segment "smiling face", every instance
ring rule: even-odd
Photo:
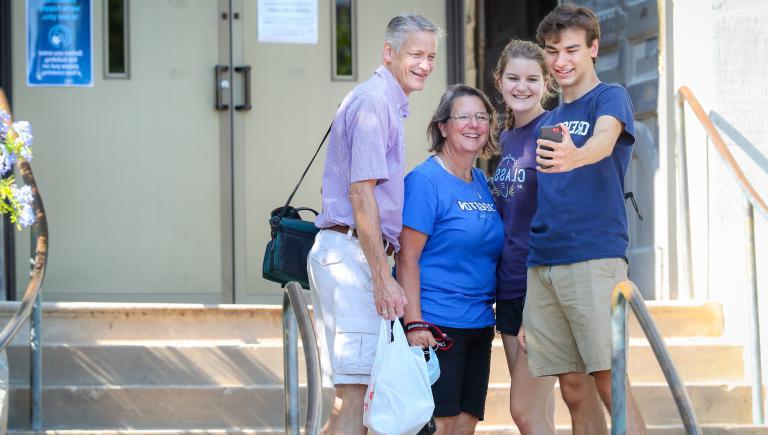
[[[406,94],[423,89],[425,81],[433,69],[436,55],[437,41],[435,34],[427,31],[420,31],[410,33],[400,47],[398,52],[387,42],[384,47],[384,64],[391,71]]]
[[[546,62],[551,74],[566,94],[571,90],[577,92],[585,87],[589,89],[593,86],[592,81],[597,81],[593,59],[597,58],[599,44],[597,38],[588,46],[586,39],[587,32],[580,28],[568,28],[559,33],[556,37],[546,38],[544,50]]]
[[[534,60],[525,58],[512,58],[507,63],[499,80],[498,87],[500,90],[506,105],[518,116],[538,109],[544,93],[545,87],[545,83],[542,69],[538,62]]]
[[[452,105],[450,115],[454,117],[460,114],[466,114],[470,115],[466,121],[450,118],[446,121],[438,124],[441,132],[445,138],[444,151],[447,150],[452,153],[461,154],[470,153],[477,156],[489,140],[490,122],[479,122],[474,115],[477,113],[487,113],[487,108],[481,99],[476,96],[462,96],[456,98]]]

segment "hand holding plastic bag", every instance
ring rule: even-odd
[[[389,327],[392,322],[382,319],[376,356],[373,364],[371,378],[365,397],[363,423],[376,434],[395,435],[415,435],[430,419],[434,410],[434,405],[426,363],[423,355],[410,351],[403,329],[399,322],[395,321],[393,328]],[[390,335],[395,338],[390,341]]]

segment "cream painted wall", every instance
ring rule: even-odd
[[[696,93],[705,109],[716,111],[734,126],[762,152],[763,156],[768,156],[768,119],[765,115],[765,107],[768,102],[768,84],[763,77],[768,64],[768,10],[768,3],[758,0],[720,0],[703,2],[694,0],[675,0],[674,8],[675,86],[687,85]],[[697,299],[709,298],[723,303],[726,316],[726,335],[734,339],[747,340],[749,315],[747,300],[748,283],[746,277],[748,263],[743,196],[713,148],[707,145],[701,128],[691,112],[686,112],[690,168],[691,205],[694,273]],[[758,288],[763,296],[768,288],[768,221],[756,214]],[[768,188],[768,176],[748,160],[738,147],[731,145],[731,149],[765,199]],[[763,361],[767,361],[768,303],[763,297],[761,305],[763,348]]]

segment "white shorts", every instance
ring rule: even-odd
[[[357,239],[352,236],[329,230],[323,230],[318,233],[308,259],[308,274],[314,312],[315,326],[318,336],[318,344],[321,348],[321,362],[325,384],[332,379],[333,385],[350,384],[368,384],[376,350],[380,321],[374,302],[370,269]]]

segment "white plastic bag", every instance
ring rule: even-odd
[[[365,395],[363,422],[373,433],[388,435],[415,435],[430,419],[434,410],[434,405],[426,363],[423,355],[418,355],[410,350],[402,327],[398,321],[394,321],[394,327],[390,328],[391,321],[382,319],[378,341],[377,351],[372,369],[371,378]],[[390,335],[394,335],[394,340],[390,342]]]

